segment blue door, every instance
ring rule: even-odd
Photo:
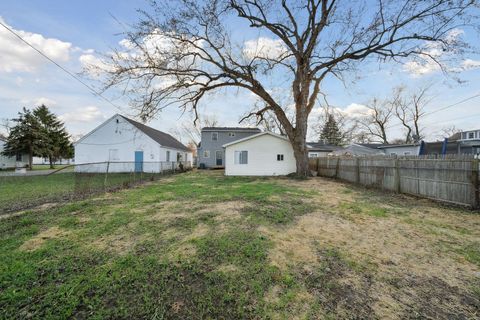
[[[135,172],[142,172],[143,170],[143,151],[135,151]]]

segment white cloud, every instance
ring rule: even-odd
[[[84,123],[88,123],[100,121],[105,119],[105,117],[98,107],[94,106],[87,106],[82,108],[78,108],[73,111],[64,114],[58,117],[65,122],[70,123],[77,122]]]
[[[448,65],[448,58],[452,59],[452,54],[455,54],[455,49],[445,50],[444,46],[446,45],[451,48],[455,48],[461,40],[461,37],[465,32],[461,29],[456,28],[449,31],[444,40],[445,45],[437,42],[427,42],[423,51],[425,54],[423,57],[419,56],[412,60],[404,64],[403,69],[414,77],[418,77],[440,71],[442,69],[439,63],[443,65],[448,70],[456,72],[461,71]]]
[[[49,62],[36,51],[24,43],[14,35],[4,28],[0,28],[0,72],[4,72],[9,73],[18,71],[23,72],[34,72],[41,66]],[[72,47],[71,43],[52,38],[46,38],[39,34],[29,32],[21,30],[16,30],[7,25],[25,40],[54,60],[60,62],[64,62],[69,60]],[[5,22],[0,16],[0,21],[5,24]]]
[[[261,37],[254,40],[245,41],[243,51],[244,56],[250,59],[257,57],[265,58],[270,59],[277,59],[283,55],[285,55],[288,51],[284,43],[279,39],[275,40],[270,38],[265,37]]]
[[[51,108],[57,105],[57,102],[54,100],[45,97],[41,97],[35,100],[34,101],[33,106],[35,107],[39,106],[44,105],[50,108]]]
[[[79,60],[82,66],[91,76],[98,77],[104,72],[106,71],[110,71],[112,67],[102,59],[92,54],[88,53],[89,54],[84,54],[79,57]]]
[[[345,115],[351,118],[356,118],[364,116],[371,112],[369,108],[364,105],[355,103],[351,103],[344,109],[340,109],[339,111]]]
[[[465,59],[462,63],[462,69],[465,70],[469,70],[473,69],[480,68],[480,60]]]

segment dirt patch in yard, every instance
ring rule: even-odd
[[[29,251],[33,251],[38,249],[47,241],[51,239],[56,239],[64,237],[68,235],[70,231],[63,230],[56,226],[48,228],[47,230],[42,231],[35,236],[25,242],[20,246],[20,250]]]
[[[324,179],[310,179],[305,181],[285,181],[284,183],[319,192],[310,200],[317,205],[314,212],[296,218],[293,224],[281,227],[261,226],[258,230],[275,243],[269,253],[270,263],[286,271],[296,268],[301,275],[299,280],[311,282],[310,293],[318,298],[322,309],[340,318],[349,318],[355,315],[360,318],[391,318],[395,315],[403,314],[402,318],[417,318],[462,319],[479,317],[480,299],[472,293],[472,283],[478,276],[480,269],[478,265],[467,260],[459,250],[479,242],[480,219],[477,215],[453,208],[446,208],[427,200],[420,200],[418,206],[409,206],[418,199],[377,192],[368,198],[356,187]],[[325,252],[329,247],[341,253],[334,259]],[[331,297],[324,296],[327,288]],[[320,285],[323,278],[328,283]],[[362,306],[358,311],[352,306]],[[317,280],[309,281],[310,275]]]

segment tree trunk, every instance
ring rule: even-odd
[[[303,148],[297,144],[293,144],[294,154],[296,161],[296,174],[299,176],[305,177],[310,175],[309,167],[308,154],[304,147]]]
[[[29,154],[29,160],[28,158],[29,164],[29,169],[32,170],[33,170],[33,154],[31,151]]]
[[[294,136],[290,138],[294,152],[294,154],[296,161],[296,174],[299,176],[305,177],[310,175],[310,172],[308,164],[308,152],[306,144],[306,136],[307,122],[305,121],[304,123],[299,121],[297,126],[294,131]]]
[[[50,169],[54,169],[53,160],[51,156],[49,156],[49,159]]]

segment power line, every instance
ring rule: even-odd
[[[459,105],[463,103],[471,100],[475,98],[480,97],[480,93],[478,93],[474,95],[457,102],[440,108],[427,113],[423,114],[423,117],[427,117],[428,116],[453,107]],[[398,123],[388,127],[388,129],[403,125],[401,124],[403,123]],[[448,121],[454,120],[458,120],[458,118],[456,119],[449,119]],[[463,118],[467,118],[468,116],[466,117],[461,117]],[[445,122],[447,121],[443,121],[441,122]]]
[[[92,92],[95,96],[99,97],[105,101],[119,110],[121,110],[121,108],[98,92],[92,87],[76,75],[68,70],[41,51],[24,39],[17,33],[12,29],[1,21],[0,20],[0,25],[10,32],[24,43],[33,49],[42,56],[48,60],[63,71],[80,83]]]

